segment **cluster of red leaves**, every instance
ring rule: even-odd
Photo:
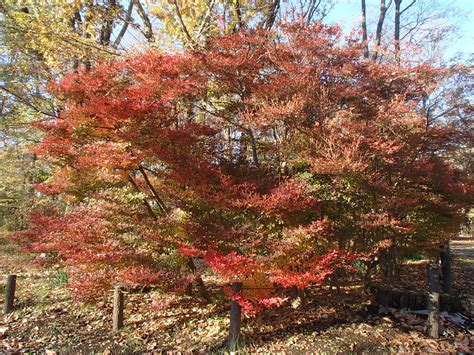
[[[275,270],[273,274],[270,278],[271,281],[286,288],[295,287],[302,290],[314,284],[321,285],[327,277],[334,273],[338,269],[355,270],[351,263],[351,262],[360,257],[353,253],[348,253],[337,251],[333,251],[320,257],[317,257],[307,263],[306,269],[303,273],[299,273],[288,270]]]
[[[47,134],[35,151],[46,156],[55,170],[52,179],[37,186],[42,193],[57,194],[70,206],[60,212],[33,215],[31,229],[20,235],[33,250],[53,252],[71,266],[104,271],[109,284],[121,278],[140,283],[176,281],[178,286],[190,275],[181,271],[184,258],[202,257],[214,273],[226,280],[245,278],[257,272],[266,280],[284,286],[302,288],[321,283],[338,268],[348,268],[356,255],[370,255],[380,240],[390,239],[396,245],[424,248],[455,232],[462,221],[462,208],[472,201],[472,182],[446,156],[459,145],[468,145],[472,137],[453,121],[429,121],[417,108],[427,92],[434,89],[439,71],[428,66],[406,67],[363,60],[360,43],[342,40],[339,28],[333,26],[288,24],[275,33],[262,30],[243,31],[211,39],[203,49],[174,54],[152,52],[69,74],[51,87],[52,93],[65,104],[57,120],[49,118],[38,124]],[[261,297],[263,305],[275,304],[267,297]]]

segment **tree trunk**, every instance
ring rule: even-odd
[[[366,2],[365,0],[361,0],[361,6],[362,16],[361,20],[362,32],[362,37],[364,48],[364,58],[369,58],[369,48],[368,39],[367,28],[366,7]]]
[[[153,197],[154,197],[156,203],[162,212],[162,213],[166,214],[167,210],[165,205],[163,201],[150,181],[145,171],[141,165],[140,164],[138,168],[151,192]]]
[[[383,25],[388,7],[386,7],[385,0],[381,0],[380,3],[380,7],[379,18],[377,23],[376,34],[376,48],[373,52],[372,58],[375,62],[376,61],[378,57],[378,51],[381,45],[382,41],[382,37]]]
[[[237,32],[239,30],[243,27],[242,14],[240,0],[236,0],[234,3],[233,11],[234,13],[234,25],[233,32]]]
[[[252,130],[250,129],[248,129],[248,133],[250,138],[250,142],[252,151],[252,156],[254,164],[258,169],[260,166],[258,155],[257,147],[255,137]]]
[[[382,282],[385,284],[391,285],[394,279],[397,277],[398,273],[397,256],[396,247],[397,246],[393,245],[388,248],[380,250],[379,257],[379,264],[381,271],[382,275]]]
[[[372,281],[372,274],[377,265],[377,261],[374,259],[370,260],[366,263],[366,270],[364,278],[364,286],[365,290],[371,289],[370,288]]]
[[[194,263],[193,257],[189,257],[187,261],[187,264],[190,270],[194,275],[194,281],[196,285],[199,294],[206,302],[210,302],[211,300],[209,294],[201,277],[198,273],[197,269]],[[191,288],[192,290],[192,286],[191,284]]]
[[[442,249],[440,253],[441,266],[442,270],[442,278],[443,292],[450,295],[452,294],[452,277],[451,258],[450,251],[449,240],[444,242]]]
[[[133,2],[138,13],[140,17],[143,22],[145,29],[143,33],[145,37],[149,43],[153,43],[154,41],[154,37],[152,25],[150,20],[143,6],[140,1],[141,0],[133,0]]]
[[[129,5],[127,9],[126,16],[124,20],[124,23],[119,33],[114,41],[113,46],[113,48],[117,48],[120,44],[120,43],[124,36],[128,28],[128,27],[132,20],[133,2],[134,1],[130,0]]]
[[[266,0],[270,2],[266,4],[266,17],[265,21],[264,26],[267,29],[271,29],[276,19],[277,15],[280,5],[280,0]]]
[[[156,221],[157,219],[157,217],[152,208],[146,199],[143,199],[143,203],[145,207],[145,208],[150,216],[151,217]],[[138,186],[131,175],[129,175],[129,180],[131,183],[136,192],[140,193],[140,190]]]
[[[402,0],[395,0],[395,11],[394,32],[394,41],[395,53],[397,64],[400,64],[400,19],[401,13],[400,9]]]

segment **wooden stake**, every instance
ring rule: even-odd
[[[449,240],[444,242],[443,247],[440,254],[442,273],[443,288],[443,292],[452,295],[452,277],[451,258],[450,251]]]
[[[236,300],[231,300],[230,321],[229,333],[228,344],[228,352],[235,352],[238,345],[240,335],[241,313],[241,307]],[[242,282],[232,282],[232,290],[233,294],[237,294],[241,292],[243,287]]]
[[[113,314],[113,331],[117,331],[123,327],[124,319],[124,294],[122,289],[120,286],[116,286],[114,290]]]
[[[13,309],[15,295],[16,285],[16,280],[17,276],[15,275],[9,275],[7,279],[7,282],[5,292],[5,297],[3,313],[6,314],[10,313]]]
[[[428,293],[428,335],[432,338],[439,338],[439,308],[440,304],[439,299],[439,265],[435,264],[429,264],[427,265]]]

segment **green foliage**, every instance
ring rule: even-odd
[[[58,287],[66,285],[68,281],[68,277],[67,273],[63,270],[59,270],[50,274],[49,277],[50,282],[55,286]]]
[[[426,260],[428,259],[427,256],[421,253],[414,251],[412,251],[412,253],[407,255],[402,261],[403,262],[415,261]]]

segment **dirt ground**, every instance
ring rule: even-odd
[[[209,283],[213,301],[207,304],[194,297],[165,295],[155,291],[125,294],[125,327],[117,332],[112,332],[112,293],[101,302],[93,306],[73,302],[67,289],[64,274],[61,269],[45,270],[30,266],[31,256],[20,254],[17,248],[0,236],[0,291],[3,296],[7,275],[14,272],[18,275],[15,311],[0,319],[0,352],[49,352],[74,353],[80,352],[113,353],[180,351],[224,352],[229,323],[229,307],[219,286]],[[455,292],[463,298],[465,324],[458,324],[445,319],[442,338],[435,340],[425,337],[425,317],[402,310],[386,309],[381,313],[367,312],[366,297],[357,281],[338,291],[328,286],[312,290],[308,296],[306,304],[289,304],[280,308],[268,310],[253,318],[243,320],[241,341],[239,347],[242,352],[282,352],[305,351],[338,353],[359,352],[419,352],[468,353],[473,349],[474,341],[473,330],[468,324],[472,313],[474,281],[474,239],[464,237],[451,242],[454,258]],[[421,287],[425,268],[422,261],[411,265],[406,265],[403,272],[413,281],[413,287]]]

